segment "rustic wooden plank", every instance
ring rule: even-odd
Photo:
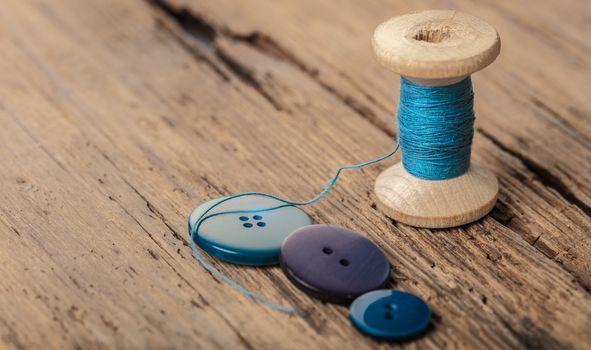
[[[159,8],[148,4],[107,1],[84,3],[71,0],[56,8],[46,1],[10,2],[0,15],[1,137],[0,157],[5,161],[0,173],[5,188],[1,193],[0,234],[9,243],[0,252],[3,298],[0,302],[1,339],[9,348],[50,346],[54,348],[153,347],[252,348],[389,347],[361,336],[349,325],[346,308],[324,304],[303,295],[289,284],[278,269],[243,268],[214,262],[218,267],[248,287],[284,303],[293,303],[307,312],[303,319],[269,310],[214,279],[194,261],[186,244],[186,217],[195,203],[221,195],[255,189],[300,199],[317,192],[336,166],[372,158],[392,147],[392,139],[358,111],[328,83],[314,78],[313,68],[294,60],[269,40],[238,36],[188,19],[184,30]],[[418,230],[392,222],[372,207],[372,181],[386,164],[347,174],[327,200],[308,210],[317,221],[341,224],[365,233],[385,250],[394,266],[392,285],[427,297],[436,312],[435,329],[413,345],[427,348],[456,347],[575,347],[590,341],[585,326],[591,318],[590,295],[570,273],[530,245],[525,234],[535,235],[532,226],[571,238],[590,224],[587,219],[542,181],[535,180],[522,159],[498,148],[507,141],[494,135],[478,140],[476,159],[499,171],[504,188],[501,206],[493,216],[467,227],[440,231]],[[483,110],[485,120],[492,120],[493,105]]]
[[[557,261],[589,290],[591,286],[591,245],[589,217],[591,213],[591,190],[589,186],[591,133],[587,117],[591,111],[591,103],[586,96],[588,68],[591,63],[587,44],[579,44],[578,35],[588,26],[575,3],[558,8],[550,3],[540,4],[534,12],[540,16],[531,16],[528,7],[503,5],[492,2],[480,5],[458,0],[453,7],[478,15],[496,26],[501,34],[504,49],[499,60],[491,67],[475,75],[477,130],[474,154],[497,154],[493,168],[504,183],[499,207],[507,218],[516,218],[510,222],[512,229],[550,258]],[[300,1],[292,5],[276,4],[236,3],[232,1],[214,1],[172,0],[158,3],[183,23],[197,22],[222,36],[249,38],[253,45],[267,52],[282,52],[280,57],[299,67],[354,110],[392,136],[394,129],[392,93],[397,100],[395,78],[375,63],[369,45],[371,33],[377,24],[387,17],[420,8],[429,8],[436,5],[426,2],[408,4],[396,1],[363,3],[347,2],[339,6],[339,12],[331,11],[331,5],[310,1]],[[244,60],[243,64],[259,79],[262,90],[268,89],[264,79],[266,67],[255,70],[252,62]],[[557,11],[557,20],[570,17],[574,20],[558,29],[547,25],[548,15]],[[531,197],[531,193],[540,195],[525,208],[512,198]],[[524,183],[533,190],[523,189]],[[267,11],[258,11],[262,5]]]

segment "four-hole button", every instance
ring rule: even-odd
[[[197,245],[211,255],[223,261],[237,264],[258,266],[278,264],[280,248],[285,237],[298,228],[312,223],[311,218],[302,210],[295,206],[284,206],[285,203],[275,199],[260,195],[244,195],[246,196],[217,198],[202,204],[193,210],[189,218],[189,228],[188,233]],[[279,207],[273,210],[252,212],[253,209],[266,208],[274,208]],[[224,212],[228,215],[214,215]],[[202,220],[205,216],[209,219]]]
[[[243,222],[245,222],[241,225],[246,228],[253,228],[255,224],[254,224],[250,222],[250,218],[246,216],[241,216],[240,215],[239,220]],[[264,221],[260,221],[264,218],[260,215],[255,215],[251,218],[256,222],[256,226],[260,227],[264,227],[268,224]]]

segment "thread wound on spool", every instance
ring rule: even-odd
[[[411,174],[422,179],[433,180],[443,180],[453,178],[464,174],[470,166],[470,157],[473,134],[474,115],[473,106],[473,91],[470,77],[449,86],[422,86],[402,77],[398,115],[399,144],[402,150],[402,162],[405,169]]]

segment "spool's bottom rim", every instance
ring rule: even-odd
[[[431,228],[444,228],[460,226],[477,220],[489,213],[496,203],[498,191],[498,181],[492,172],[480,166],[472,164],[466,173],[456,178],[445,180],[426,180],[417,178],[407,172],[400,163],[387,169],[378,176],[374,188],[378,201],[378,208],[394,220],[416,227]]]

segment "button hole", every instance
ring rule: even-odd
[[[349,266],[350,262],[346,259],[342,259],[338,262],[343,266]]]
[[[393,315],[392,314],[388,312],[388,313],[385,314],[384,317],[389,320],[393,319]]]
[[[333,250],[331,248],[325,247],[322,250],[325,254],[329,255],[333,253]]]
[[[262,218],[262,216],[258,215],[253,216],[253,219],[256,220],[261,220]]]
[[[243,226],[245,226],[243,227],[250,228],[254,226],[250,223],[244,223]]]
[[[264,222],[259,222],[258,221],[257,226],[261,227],[265,227],[266,225],[266,223]]]
[[[398,307],[395,303],[389,302],[391,303],[386,303],[385,305],[386,309],[393,310],[397,310],[398,308]]]

